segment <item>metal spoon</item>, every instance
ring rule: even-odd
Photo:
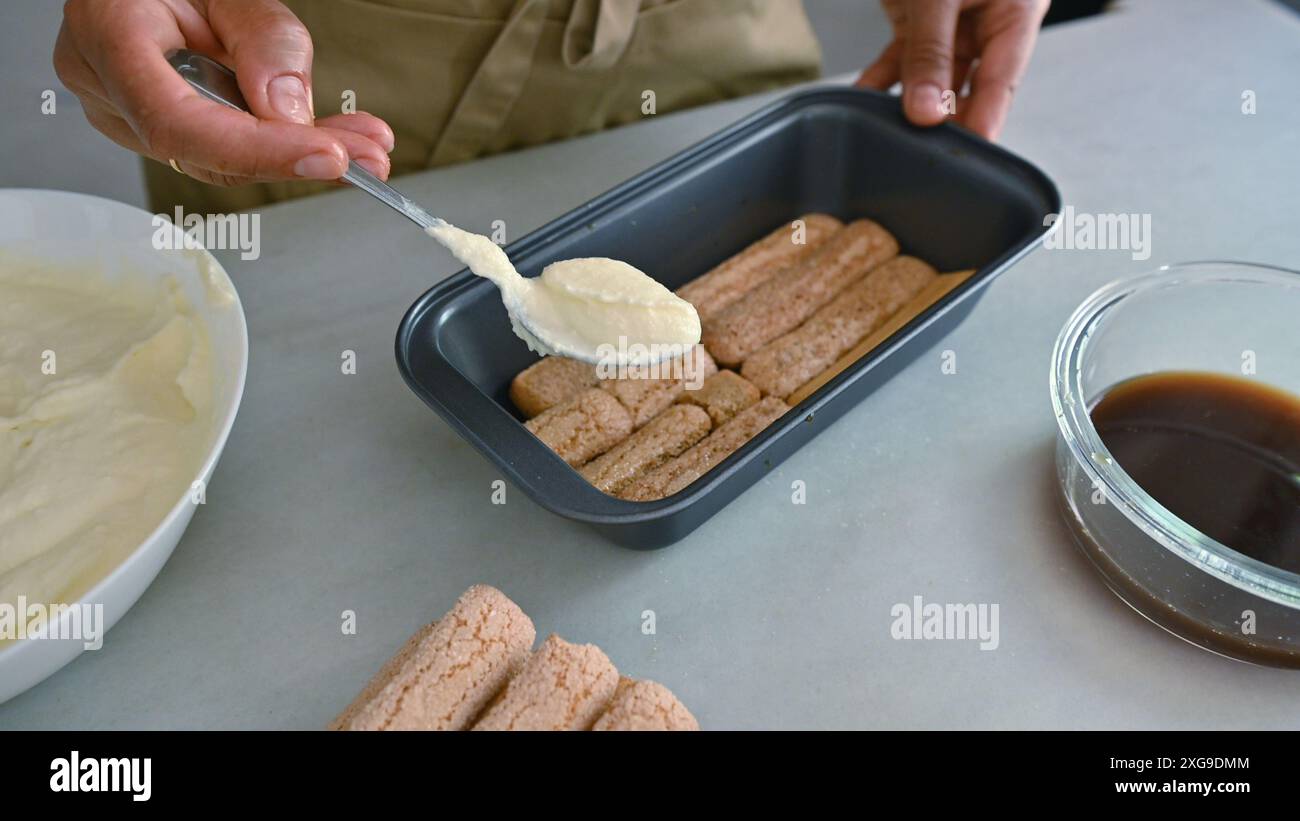
[[[239,88],[236,74],[226,66],[199,53],[186,49],[177,49],[168,53],[165,58],[187,82],[202,96],[236,110],[251,113]],[[346,171],[340,179],[367,193],[407,218],[423,229],[446,225],[445,221],[428,213],[425,209],[351,160]],[[542,337],[520,312],[512,312],[511,316],[534,338],[530,345],[543,344]]]
[[[236,75],[231,69],[199,53],[186,49],[177,49],[168,53],[165,57],[176,70],[197,92],[211,100],[237,110],[251,113],[239,88]],[[352,161],[340,179],[364,191],[424,229],[450,225],[443,220],[430,214],[420,206]],[[516,305],[513,310],[508,303],[507,308],[512,320],[517,323],[516,332],[538,354],[556,353],[547,335],[530,322],[523,305]],[[602,364],[603,358],[599,353],[590,354],[570,352],[565,355],[595,364]],[[533,285],[516,272],[515,276],[529,286]],[[494,283],[501,289],[504,297],[505,291],[502,283]],[[429,234],[442,242],[442,238]]]

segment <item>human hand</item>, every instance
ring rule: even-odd
[[[262,181],[303,179],[338,180],[351,158],[380,178],[387,179],[395,136],[385,121],[366,113],[342,114],[314,120],[311,92],[312,39],[294,13],[275,0],[68,0],[54,53],[54,66],[61,81],[81,100],[87,119],[99,131],[126,148],[164,163],[174,160],[184,173],[210,183],[227,186]],[[175,48],[191,48],[233,68],[252,114],[237,111],[198,95],[163,56]]]
[[[955,110],[955,120],[988,139],[996,139],[1006,119],[1015,89],[1028,65],[1041,23],[1050,0],[881,0],[894,28],[894,39],[859,78],[856,84],[885,90],[902,80],[904,113],[913,124],[928,126],[943,122]],[[970,85],[969,95],[958,100],[968,80]]]

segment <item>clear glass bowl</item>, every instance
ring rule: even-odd
[[[1150,620],[1194,644],[1232,658],[1273,666],[1300,668],[1300,576],[1244,555],[1192,528],[1147,494],[1112,458],[1091,422],[1090,411],[1110,387],[1137,376],[1162,371],[1198,371],[1252,378],[1300,396],[1300,272],[1262,265],[1211,261],[1165,266],[1149,274],[1105,285],[1085,301],[1068,320],[1055,344],[1049,386],[1060,431],[1055,454],[1062,510],[1078,545],[1118,596]]]

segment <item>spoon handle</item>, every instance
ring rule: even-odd
[[[341,179],[364,191],[409,219],[423,229],[445,223],[441,219],[431,215],[420,206],[398,191],[376,177],[354,162],[350,162],[348,167]]]
[[[248,106],[239,88],[235,73],[227,67],[199,53],[186,49],[178,49],[167,53],[166,58],[181,76],[198,92],[209,99],[237,110],[248,112]],[[417,204],[355,163],[349,162],[348,168],[340,179],[366,192],[423,228],[443,224],[442,220],[430,214]]]

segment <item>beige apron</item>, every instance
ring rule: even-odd
[[[315,111],[320,118],[341,111],[345,97],[387,121],[394,129],[393,175],[457,162],[641,120],[649,91],[657,114],[815,78],[821,54],[799,0],[284,0],[310,29],[316,47],[313,74]],[[230,212],[330,189],[330,184],[315,182],[266,183],[236,188],[210,187],[151,160],[144,163],[152,210],[169,213],[177,204],[196,212]]]

